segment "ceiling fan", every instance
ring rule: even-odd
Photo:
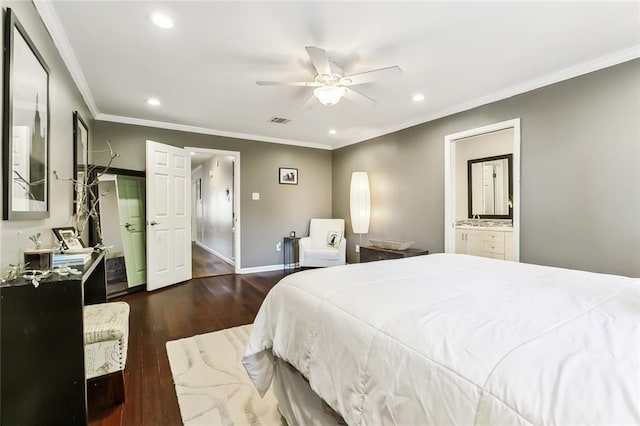
[[[388,67],[346,76],[342,75],[342,71],[334,64],[330,63],[326,50],[317,47],[309,46],[305,48],[318,74],[315,77],[313,81],[301,82],[257,81],[256,85],[267,86],[292,86],[315,87],[313,94],[300,109],[309,109],[318,101],[324,105],[330,106],[338,103],[344,97],[351,101],[365,105],[374,105],[377,101],[355,90],[351,86],[378,81],[389,78],[400,76],[402,72],[401,68],[397,66]]]

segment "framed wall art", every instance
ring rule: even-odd
[[[85,209],[82,209],[82,204],[87,204],[86,184],[88,183],[87,169],[89,161],[89,129],[85,121],[84,121],[77,110],[73,114],[73,133],[74,169],[73,173],[74,189],[73,193],[74,211],[77,217],[83,214]]]
[[[298,185],[298,168],[279,168],[279,184],[287,184]]]
[[[12,220],[40,219],[49,217],[49,131],[50,127],[49,110],[49,68],[12,10],[8,7],[5,13],[3,103],[3,219]]]

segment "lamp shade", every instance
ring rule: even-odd
[[[370,218],[370,192],[367,172],[353,172],[351,177],[350,194],[350,201],[351,223],[353,232],[359,234],[368,233]]]
[[[322,104],[330,106],[338,103],[342,97],[346,92],[346,88],[342,87],[334,86],[322,86],[324,87],[319,87],[314,90],[314,94]]]

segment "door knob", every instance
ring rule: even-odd
[[[151,221],[150,225],[152,226],[159,225],[160,223],[155,221]]]
[[[127,223],[124,224],[125,229],[128,231],[133,231],[136,229],[131,228],[133,225],[127,222]]]

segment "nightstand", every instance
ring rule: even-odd
[[[299,260],[299,243],[300,237],[292,237],[288,236],[284,237],[283,252],[283,270],[295,269],[300,267]]]
[[[364,263],[373,261],[393,259],[397,259],[429,254],[428,250],[414,248],[410,248],[405,250],[393,250],[370,246],[360,246],[360,263]]]

